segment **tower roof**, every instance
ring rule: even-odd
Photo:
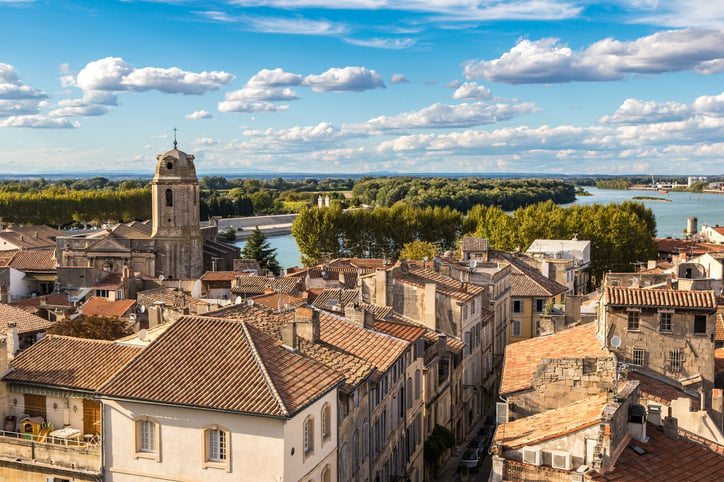
[[[157,155],[157,163],[153,182],[163,181],[180,182],[198,182],[196,174],[194,162],[195,157],[182,151],[177,148],[177,142],[174,140],[174,148],[166,153]]]

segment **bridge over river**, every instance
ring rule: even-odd
[[[218,220],[218,226],[219,233],[226,231],[230,227],[236,230],[237,240],[243,240],[248,238],[257,225],[266,237],[289,235],[291,232],[291,225],[298,214],[285,214],[283,215],[258,216],[250,217],[222,218]]]

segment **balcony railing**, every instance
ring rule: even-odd
[[[0,431],[0,453],[4,456],[20,462],[34,463],[39,462],[85,472],[101,472],[101,449],[100,440],[95,436],[77,440],[40,438],[30,433],[24,433],[5,431]]]

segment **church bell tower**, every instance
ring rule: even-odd
[[[154,178],[151,183],[152,189],[152,237],[155,241],[156,252],[155,267],[156,276],[162,275],[167,278],[199,278],[203,273],[203,241],[200,229],[199,183],[196,174],[193,155],[187,154],[177,149],[177,142],[174,138],[174,148],[164,154],[158,154]]]

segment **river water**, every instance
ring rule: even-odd
[[[688,218],[692,216],[697,217],[699,230],[704,222],[710,225],[724,225],[724,195],[714,194],[701,194],[681,192],[657,193],[650,191],[624,190],[604,190],[587,187],[586,191],[590,192],[592,196],[579,197],[574,204],[582,204],[622,202],[637,196],[653,196],[668,199],[672,202],[656,201],[642,201],[646,207],[651,208],[656,217],[658,237],[668,237],[681,238],[686,227]],[[300,254],[295,241],[291,235],[270,237],[267,240],[271,247],[277,249],[276,257],[282,267],[300,266]],[[245,242],[241,241],[234,244],[243,247]]]

